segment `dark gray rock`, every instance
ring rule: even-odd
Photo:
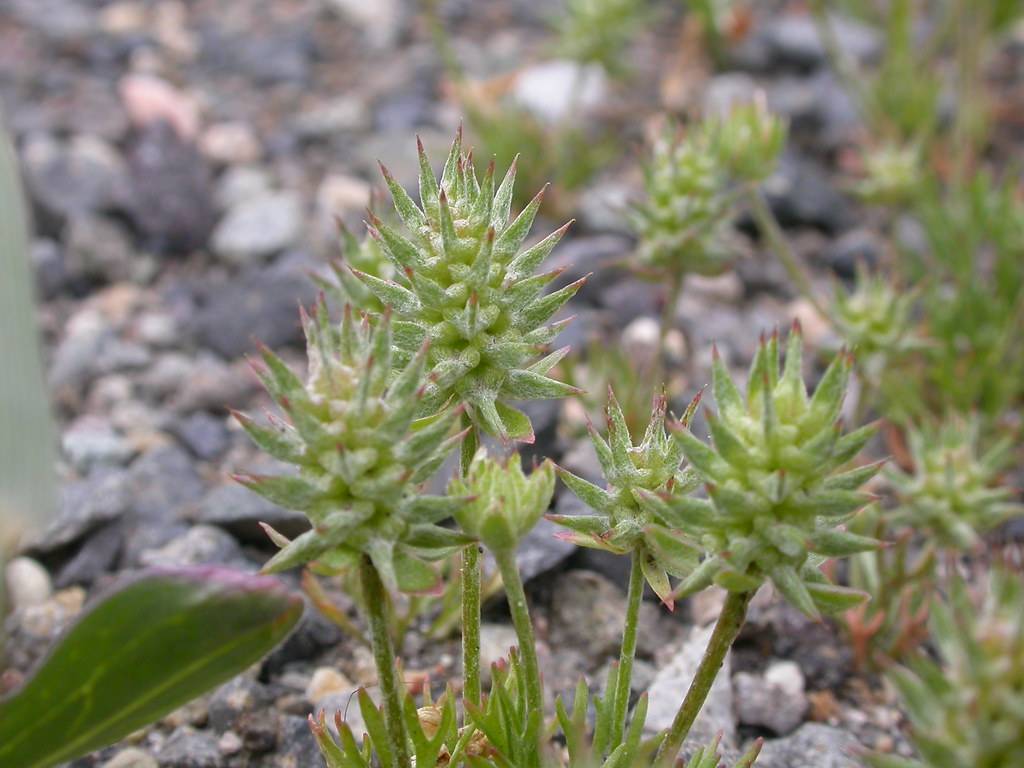
[[[276,264],[269,268],[252,267],[230,280],[207,287],[204,300],[193,321],[193,328],[199,342],[230,360],[254,350],[253,340],[257,339],[273,348],[301,341],[303,337],[297,308],[300,303],[308,304],[316,298],[316,286],[301,271]]]
[[[43,216],[40,223],[46,230],[70,216],[122,208],[128,198],[128,168],[115,149],[103,140],[93,136],[75,136],[65,142],[46,135],[29,137],[21,151],[27,189],[32,199]]]
[[[109,218],[92,215],[73,215],[65,231],[65,247],[64,268],[67,279],[79,284],[94,282],[117,282],[131,279],[139,266],[129,235],[122,226]]]
[[[71,544],[100,527],[122,516],[131,506],[132,498],[127,472],[105,468],[96,472],[84,479],[65,483],[61,488],[58,515],[43,532],[27,544],[26,549],[34,553],[49,553]]]
[[[848,231],[838,238],[830,242],[823,255],[826,263],[837,275],[845,279],[853,279],[859,263],[870,269],[880,261],[884,246],[877,233],[865,228],[857,228]]]
[[[204,158],[193,144],[183,140],[168,123],[159,122],[147,126],[134,140],[128,155],[131,178],[132,199],[131,218],[148,248],[159,253],[186,253],[201,247],[205,243],[214,224],[211,172]]]
[[[176,446],[167,445],[154,448],[142,455],[131,464],[128,471],[128,485],[132,495],[132,510],[134,515],[143,519],[169,519],[177,517],[185,506],[197,502],[204,492],[203,483],[188,454]]]
[[[778,64],[804,68],[818,67],[827,62],[826,50],[812,15],[791,13],[776,16],[766,24],[764,32],[774,58]],[[881,51],[881,42],[877,33],[869,27],[849,19],[833,16],[831,20],[839,47],[849,56],[857,60],[866,61],[875,57]]]
[[[161,768],[219,768],[222,764],[215,736],[207,731],[199,731],[187,726],[179,726],[170,736],[160,749],[156,756]]]
[[[203,484],[188,454],[176,446],[159,446],[142,455],[129,467],[127,480],[131,495],[130,512],[124,519],[125,539],[121,560],[122,566],[133,567],[140,565],[143,552],[159,549],[188,532],[188,526],[182,521],[187,508],[198,501],[204,492]]]
[[[82,474],[87,475],[95,468],[107,466],[117,466],[125,464],[132,456],[134,451],[130,444],[119,434],[107,420],[97,416],[87,415],[78,419],[66,428],[61,438],[62,453],[76,470]]]
[[[305,25],[269,27],[275,31],[259,36],[240,36],[231,34],[225,27],[203,29],[202,59],[209,66],[242,75],[250,79],[255,85],[302,84],[308,82],[311,71],[313,44],[311,32]]]
[[[602,300],[619,329],[623,328],[638,317],[647,316],[656,317],[660,313],[662,303],[665,299],[664,286],[632,279],[622,281],[603,292]]]
[[[267,707],[243,713],[238,719],[235,725],[235,729],[241,737],[244,748],[251,753],[259,754],[273,751],[278,744],[280,715],[275,709]]]
[[[276,765],[282,768],[302,768],[306,766],[315,766],[322,758],[315,741],[310,731],[308,721],[304,718],[292,715],[283,715],[280,720],[280,725]]]
[[[607,290],[622,282],[627,273],[621,263],[630,256],[633,249],[633,242],[627,238],[609,234],[596,236],[574,237],[559,244],[542,266],[543,270],[561,269],[565,270],[552,284],[550,290],[556,290],[589,274],[588,280],[575,296],[574,301],[599,306],[605,303],[601,298]]]
[[[59,589],[78,584],[86,586],[90,586],[107,573],[113,570],[123,545],[124,533],[121,526],[116,522],[105,526],[90,535],[70,560],[60,568],[54,581]]]
[[[267,687],[247,676],[241,675],[222,685],[211,695],[208,706],[209,727],[219,733],[235,728],[236,721],[245,713],[271,706],[273,699],[273,694]]]
[[[757,761],[758,768],[855,768],[859,764],[853,754],[860,745],[856,738],[847,732],[826,725],[815,723],[806,723],[791,735],[784,738],[768,741],[764,745]]]
[[[35,238],[31,244],[30,257],[35,277],[35,284],[38,295],[44,300],[52,299],[66,288],[68,279],[64,253],[59,244],[54,240],[46,238]]]
[[[289,663],[314,659],[324,650],[333,647],[339,643],[342,638],[341,630],[312,607],[308,606],[303,616],[294,630],[283,643],[276,648],[264,661],[264,672],[271,675],[279,673]]]
[[[824,169],[812,161],[787,153],[782,156],[778,170],[765,184],[765,192],[773,211],[784,226],[810,226],[819,228],[829,233],[836,233],[849,227],[855,219],[849,201],[835,188]]]
[[[5,4],[5,11],[13,15],[16,20],[40,33],[53,42],[77,47],[96,34],[98,27],[97,15],[94,7],[74,0],[9,0]]]
[[[258,523],[267,523],[284,535],[292,538],[309,529],[309,522],[302,513],[283,509],[240,485],[226,484],[213,488],[197,505],[195,519],[199,523],[218,526],[227,530],[236,538],[243,541],[266,545],[268,539]]]
[[[767,88],[768,103],[771,110],[788,119],[791,134],[801,140],[830,149],[836,148],[853,137],[862,125],[859,110],[854,100],[831,71],[821,70],[809,77],[789,76],[774,79]]]
[[[199,411],[186,416],[171,423],[168,428],[189,452],[198,458],[207,461],[215,459],[224,453],[228,446],[230,438],[223,418],[218,418],[205,412]]]

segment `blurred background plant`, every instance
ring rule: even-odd
[[[1000,768],[1017,765],[1024,756],[1024,619],[1020,610],[1024,599],[1024,586],[1020,574],[995,570],[979,595],[958,579],[952,583],[948,598],[932,604],[930,622],[937,658],[919,655],[905,667],[893,668],[888,677],[899,692],[910,719],[910,737],[919,755],[919,760],[872,754],[868,762],[876,768],[939,768],[969,766]]]

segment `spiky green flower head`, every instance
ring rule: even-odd
[[[925,532],[942,546],[966,550],[978,545],[982,534],[1013,516],[1024,514],[1024,506],[1013,502],[1014,489],[999,485],[999,474],[1011,457],[1011,443],[1008,438],[999,441],[983,454],[979,449],[980,428],[978,420],[952,417],[941,423],[908,432],[908,444],[915,469],[909,473],[892,466],[885,473],[894,486],[901,506],[894,515],[894,521]]]
[[[673,494],[665,503],[677,509],[680,521],[696,534],[708,556],[677,591],[688,595],[713,583],[735,592],[752,591],[769,579],[790,602],[809,616],[848,609],[861,602],[864,594],[830,584],[818,568],[824,559],[877,548],[879,541],[850,533],[839,527],[873,498],[858,489],[880,469],[880,463],[842,472],[842,468],[856,456],[874,432],[872,425],[844,434],[839,417],[852,363],[851,355],[840,353],[827,369],[812,396],[808,394],[802,375],[802,336],[796,324],[788,339],[784,367],[780,369],[778,333],[762,341],[753,361],[744,397],[736,386],[716,351],[713,364],[713,390],[718,412],[707,416],[713,447],[702,442],[688,429],[673,430],[685,456],[706,486],[708,500]]]
[[[623,413],[610,388],[606,410],[607,441],[589,424],[591,439],[604,474],[606,487],[601,488],[562,468],[557,470],[562,480],[577,497],[595,511],[594,515],[549,515],[550,520],[569,529],[561,536],[581,546],[639,557],[645,578],[664,603],[671,608],[673,604],[670,576],[680,578],[688,576],[698,564],[700,551],[688,537],[680,532],[682,518],[676,509],[665,504],[659,496],[673,493],[687,494],[699,484],[699,478],[691,469],[681,467],[683,455],[682,446],[665,431],[667,400],[664,394],[657,396],[644,437],[638,445],[633,445]],[[699,404],[699,395],[689,406],[683,420],[687,423]]]
[[[993,571],[982,601],[972,600],[962,583],[954,583],[948,603],[937,602],[931,613],[932,636],[940,659],[920,658],[908,668],[896,668],[889,677],[899,691],[911,723],[910,737],[921,759],[911,760],[885,755],[871,755],[868,762],[877,768],[1010,768],[1024,764],[1024,610],[1024,584],[1019,573]]]
[[[671,274],[695,273],[709,275],[718,274],[726,268],[732,257],[734,234],[729,218],[730,204],[724,195],[727,176],[711,133],[698,127],[681,136],[665,132],[654,142],[651,158],[644,168],[646,199],[633,209],[632,223],[639,239],[638,256],[643,266],[659,276],[667,271]]]
[[[514,549],[536,524],[549,507],[555,484],[554,464],[548,459],[529,474],[523,472],[519,455],[511,454],[503,460],[492,459],[482,446],[474,455],[467,476],[454,478],[448,488],[451,495],[472,499],[455,512],[455,518],[462,530],[496,551]]]
[[[866,202],[878,205],[901,206],[912,202],[921,188],[921,180],[923,176],[921,154],[919,148],[915,144],[903,145],[887,144],[869,150],[864,157],[864,177],[856,184],[854,191]]]
[[[367,286],[352,273],[353,269],[383,280],[395,279],[395,270],[391,260],[386,257],[377,240],[368,236],[361,241],[339,220],[338,224],[339,234],[341,238],[343,262],[332,262],[330,266],[333,274],[333,280],[314,278],[318,285],[341,307],[347,304],[360,311],[380,314],[384,312],[385,307]]]
[[[276,504],[305,513],[313,528],[292,541],[265,525],[268,534],[281,549],[264,567],[265,572],[279,571],[313,561],[326,570],[350,567],[364,554],[369,556],[387,584],[408,591],[425,591],[438,585],[435,571],[423,561],[441,559],[472,540],[437,524],[455,511],[464,499],[421,495],[419,488],[437,469],[462,436],[451,432],[457,415],[454,411],[442,413],[425,424],[413,422],[424,393],[425,346],[395,373],[392,364],[392,335],[390,317],[355,319],[347,308],[340,323],[331,324],[325,302],[321,300],[313,317],[302,314],[308,346],[308,373],[305,383],[266,347],[262,351],[263,365],[256,368],[261,381],[289,419],[262,426],[243,414],[234,415],[256,444],[273,457],[296,468],[297,473],[277,476],[238,475],[235,479]]]
[[[899,291],[880,275],[872,276],[865,265],[858,263],[853,290],[847,291],[837,286],[832,306],[832,319],[837,331],[847,346],[856,352],[869,377],[881,377],[886,366],[895,356],[921,347],[920,342],[912,337],[910,315],[916,296],[915,291]]]
[[[774,173],[786,141],[787,129],[785,121],[768,110],[764,92],[758,91],[750,101],[734,105],[724,116],[711,119],[704,128],[711,136],[721,163],[734,181],[758,183],[762,182]]]
[[[404,364],[427,339],[429,343],[428,364],[433,376],[422,403],[426,413],[451,401],[465,404],[472,422],[489,434],[507,440],[533,441],[533,431],[528,417],[507,403],[512,400],[559,398],[576,392],[575,388],[546,376],[568,348],[540,357],[565,324],[547,322],[579,289],[586,278],[546,295],[544,289],[561,271],[534,274],[565,232],[567,224],[532,247],[520,250],[540,205],[543,191],[511,222],[510,213],[515,173],[515,160],[495,192],[494,162],[479,181],[470,154],[463,154],[461,127],[438,182],[423,148],[419,145],[421,206],[416,204],[386,169],[382,169],[398,213],[409,231],[404,236],[373,216],[370,230],[403,279],[386,280],[353,270],[382,303],[392,307],[398,319],[394,324],[397,361]]]

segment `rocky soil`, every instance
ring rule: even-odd
[[[6,0],[0,6],[0,89],[4,118],[15,135],[34,216],[32,258],[39,289],[50,386],[61,427],[61,500],[59,517],[8,570],[16,608],[8,620],[12,666],[23,673],[92,595],[125,571],[147,566],[217,563],[254,571],[270,556],[258,520],[288,533],[305,522],[232,484],[227,475],[260,462],[225,408],[257,408],[266,403],[244,361],[258,338],[297,363],[301,358],[297,305],[317,295],[310,277],[336,255],[335,216],[357,228],[379,180],[375,161],[384,159],[403,183],[414,186],[416,132],[439,159],[462,114],[413,0],[152,0]],[[844,191],[844,156],[863,130],[854,107],[829,70],[810,21],[798,12],[764,14],[724,75],[677,63],[677,5],[662,3],[667,20],[635,45],[634,89],[598,82],[579,107],[617,122],[629,150],[567,205],[579,222],[552,258],[571,275],[598,272],[567,310],[578,317],[564,336],[577,349],[622,338],[626,354],[641,360],[656,344],[662,293],[613,265],[633,248],[620,204],[638,192],[637,153],[658,109],[711,106],[762,87],[772,107],[791,119],[793,137],[778,174],[768,184],[772,204],[820,281],[851,278],[856,260],[879,259],[883,248],[868,216]],[[858,746],[904,751],[898,712],[879,682],[859,674],[834,627],[809,622],[763,593],[701,718],[700,734],[722,733],[729,750],[766,735],[761,768],[848,768]],[[370,656],[310,606],[297,631],[259,666],[124,743],[72,764],[110,768],[312,767],[321,764],[304,719],[316,708],[348,710],[354,689],[375,684]],[[622,564],[574,549],[541,527],[521,554],[536,610],[549,689],[567,691],[580,674],[598,680],[617,648],[624,597]],[[829,332],[794,294],[775,262],[752,236],[737,269],[719,278],[691,280],[675,311],[677,330],[669,340],[680,361],[672,392],[683,400],[707,382],[712,340],[737,370],[750,361],[759,333],[801,317],[811,346],[829,348]],[[543,120],[561,113],[575,65],[553,62],[541,2],[447,0],[440,5],[457,53],[474,77],[496,79]],[[653,602],[646,604],[634,686],[651,693],[650,726],[667,725],[703,647],[719,596],[709,592],[670,614]],[[579,403],[530,405],[539,440],[533,451],[556,458],[583,476],[596,474],[595,459],[581,436]],[[407,667],[442,681],[459,675],[457,642],[426,640],[414,630],[403,649]],[[500,600],[488,608],[483,641],[489,658],[501,656],[515,638]],[[853,56],[872,57],[882,43],[871,31],[851,23],[839,26],[841,42]],[[564,488],[555,502],[560,509],[579,503]]]

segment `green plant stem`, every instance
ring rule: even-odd
[[[627,602],[619,664],[619,672],[615,694],[610,750],[614,750],[622,742],[631,688],[631,679],[637,641],[639,614],[645,583],[640,552],[633,552],[631,559],[631,567],[627,598]]]
[[[672,765],[707,697],[727,654],[743,624],[749,603],[754,591],[741,593],[729,592],[692,682],[667,734],[658,751],[656,761],[657,766]]]
[[[478,707],[481,702],[480,648],[481,574],[479,545],[471,545],[462,550],[461,569],[462,601],[462,640],[464,684],[463,701]],[[470,421],[467,415],[463,413],[463,424],[470,429],[462,441],[460,452],[460,471],[463,478],[468,474],[471,461],[477,449],[478,435],[476,428]]]
[[[748,197],[755,220],[768,245],[782,264],[790,278],[798,289],[822,318],[828,320],[829,316],[816,294],[807,270],[791,247],[775,216],[759,188],[751,186]]]
[[[666,360],[667,356],[666,346],[668,335],[672,328],[675,318],[675,310],[685,279],[685,273],[678,271],[671,276],[665,301],[660,320],[659,331],[659,341],[655,363],[655,386],[660,385],[658,379],[663,379],[667,370]]]
[[[393,768],[407,768],[410,764],[407,748],[407,739],[398,677],[395,662],[395,655],[391,640],[388,616],[388,595],[378,572],[368,556],[363,556],[360,563],[360,578],[365,609],[369,620],[372,647],[380,685],[385,722],[390,739],[391,752],[394,758]]]
[[[523,585],[515,558],[515,550],[511,548],[493,552],[502,578],[519,645],[520,654],[526,678],[526,693],[528,706],[531,712],[542,712],[543,701],[539,667],[536,649],[536,643]]]

